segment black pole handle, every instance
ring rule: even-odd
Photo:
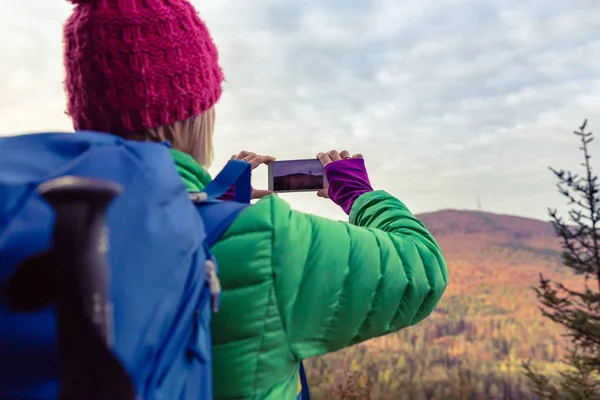
[[[46,182],[39,186],[38,192],[54,209],[56,217],[52,250],[55,263],[62,271],[56,271],[61,278],[58,282],[56,301],[60,311],[75,308],[94,324],[98,333],[106,344],[111,348],[113,340],[112,306],[109,293],[109,278],[105,255],[108,250],[108,239],[105,223],[105,213],[110,204],[122,191],[120,185],[110,181],[67,176]]]
[[[39,308],[49,302],[54,303],[57,317],[59,358],[61,387],[60,400],[133,400],[135,396],[133,385],[126,371],[110,350],[113,343],[112,305],[110,300],[108,268],[105,255],[108,249],[108,233],[105,224],[105,214],[109,205],[122,191],[120,185],[110,181],[67,176],[46,182],[38,187],[38,193],[53,207],[56,217],[51,250],[47,253],[30,258],[20,265],[9,283],[9,302],[14,309],[31,310]]]

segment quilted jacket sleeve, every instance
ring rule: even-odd
[[[349,223],[335,221],[291,210],[285,202],[274,198],[272,207],[274,228],[272,260],[274,269],[276,297],[292,352],[299,359],[326,353],[415,324],[429,315],[437,305],[447,285],[447,267],[440,248],[421,222],[414,217],[404,204],[384,191],[376,191],[361,195],[353,205]]]

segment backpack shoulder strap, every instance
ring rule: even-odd
[[[214,244],[231,224],[236,217],[250,204],[251,196],[251,164],[238,160],[230,160],[219,174],[208,184],[203,192],[196,192],[190,193],[190,197],[193,202],[199,206],[198,209],[201,217],[204,222],[207,237],[205,239],[209,247]],[[234,185],[235,201],[225,201],[217,200]]]
[[[238,160],[230,160],[219,174],[205,187],[204,192],[209,200],[213,200],[224,195],[231,186],[234,186],[234,201],[241,203],[250,203],[252,191],[251,186],[251,164],[247,162]]]
[[[213,246],[236,218],[249,204],[241,203],[230,201],[213,200],[211,201],[206,201],[199,204],[198,210],[205,226],[206,234],[206,238],[205,240],[209,247]]]

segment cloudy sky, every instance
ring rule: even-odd
[[[402,199],[415,213],[446,208],[475,209],[480,196],[483,210],[544,218],[546,206],[561,206],[548,165],[577,168],[579,161],[575,137],[569,133],[588,116],[591,128],[600,131],[600,8],[595,0],[423,0],[417,1],[381,0],[193,0],[219,47],[227,82],[224,95],[217,107],[216,161],[213,173],[235,152],[246,150],[269,154],[281,159],[313,157],[319,151],[335,148],[364,153],[374,187],[387,190]],[[73,129],[64,111],[61,28],[72,7],[66,0],[0,0],[0,136],[33,131]],[[309,193],[284,196],[297,208],[333,218],[344,218],[334,205]],[[255,173],[254,186],[266,186],[266,167]],[[600,160],[600,145],[593,148]]]

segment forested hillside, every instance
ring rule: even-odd
[[[315,400],[334,399],[337,395],[331,391],[347,380],[356,380],[367,390],[360,398],[375,400],[513,399],[518,400],[526,398],[527,386],[521,375],[521,362],[529,357],[545,361],[541,368],[557,369],[555,362],[563,355],[560,332],[541,315],[531,287],[536,284],[540,272],[552,276],[560,275],[560,247],[550,223],[530,219],[471,211],[447,210],[419,216],[436,237],[447,258],[451,284],[435,314],[417,326],[330,355],[309,360],[306,365]],[[563,282],[568,283],[572,277],[560,276]]]

